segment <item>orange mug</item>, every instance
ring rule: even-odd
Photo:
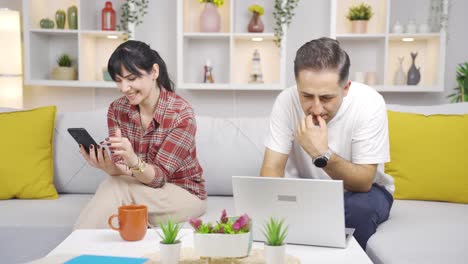
[[[147,229],[148,215],[147,210],[147,206],[143,205],[126,205],[118,207],[118,214],[114,214],[109,217],[108,222],[109,226],[114,230],[119,231],[120,235],[124,240],[131,241],[135,241],[143,239],[146,233]],[[119,227],[115,227],[112,223],[113,218],[118,217]]]

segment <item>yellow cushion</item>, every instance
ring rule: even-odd
[[[21,199],[56,199],[58,195],[53,183],[53,137],[56,108],[55,106],[49,106],[26,111],[0,113],[0,199],[20,198]]]
[[[435,115],[427,116],[416,114],[388,111],[390,147],[391,162],[385,164],[385,172],[395,177],[395,188],[394,198],[399,199],[431,200],[464,203],[468,203],[468,115]]]

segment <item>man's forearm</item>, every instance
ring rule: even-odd
[[[280,170],[268,167],[262,166],[260,173],[260,176],[273,177],[284,177],[284,171],[283,174]]]
[[[326,173],[333,179],[338,180],[343,180],[344,188],[349,191],[360,192],[366,192],[370,190],[376,172],[375,165],[365,165],[355,164],[349,161],[344,159],[335,153],[333,154],[328,162],[327,166],[323,168]]]

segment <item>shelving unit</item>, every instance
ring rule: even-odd
[[[413,1],[397,0],[333,0],[331,6],[331,37],[336,38],[347,52],[351,60],[350,79],[354,80],[356,72],[375,72],[377,77],[377,84],[371,86],[380,92],[442,92],[444,88],[444,75],[446,44],[446,34],[444,29],[438,32],[407,34],[408,33],[398,34],[392,33],[392,26],[399,20],[404,26],[412,18],[419,24],[428,22],[429,16],[430,0],[417,0]],[[351,34],[351,22],[347,20],[346,15],[350,6],[358,4],[364,2],[372,7],[374,14],[368,24],[367,34]],[[404,56],[403,69],[406,75],[412,63],[410,52],[419,52],[415,62],[416,68],[420,67],[421,79],[417,85],[394,85],[394,76],[399,66],[397,57]],[[408,10],[419,10],[416,15]]]
[[[100,19],[105,0],[90,1],[86,0],[23,0],[23,19],[25,81],[25,85],[97,88],[116,88],[115,82],[104,81],[102,72],[107,66],[107,62],[113,50],[128,37],[125,32],[117,31],[101,31]],[[55,24],[54,29],[41,29],[39,25],[40,20],[44,18],[52,19],[55,23],[55,12],[59,9],[66,11],[72,4],[78,7],[78,30],[68,30],[68,16],[64,29],[57,29]],[[51,73],[57,65],[56,60],[63,53],[69,54],[72,59],[72,65],[77,71],[78,80],[55,80],[51,79]],[[116,12],[116,21],[119,21],[119,10],[125,0],[113,0],[113,7]]]
[[[274,21],[273,15],[274,1],[236,0],[225,0],[223,5],[217,9],[221,17],[221,30],[217,33],[210,33],[200,32],[200,14],[205,6],[197,0],[178,0],[177,7],[177,88],[195,90],[281,90],[285,88],[285,56],[286,36],[284,37],[280,49],[274,42],[274,35],[273,31]],[[252,15],[248,10],[249,6],[256,3],[264,6],[265,12],[261,18],[265,26],[264,33],[249,33],[246,29]],[[249,75],[251,67],[253,53],[257,48],[261,57],[261,63],[264,83],[259,84],[249,83]],[[203,83],[204,66],[207,59],[212,63],[215,83]]]

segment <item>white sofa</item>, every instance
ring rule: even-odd
[[[103,173],[88,166],[78,152],[78,146],[65,129],[69,127],[85,127],[95,139],[99,140],[107,136],[106,119],[106,109],[90,112],[77,112],[61,113],[57,114],[54,144],[55,185],[60,194],[58,200],[0,200],[0,249],[1,263],[21,263],[44,256],[57,245],[72,231],[72,227],[80,211],[91,197],[100,181],[105,177]],[[367,253],[375,263],[464,263],[468,258],[466,247],[468,243],[468,205],[436,202],[395,200],[389,221],[380,226],[377,233],[369,240]],[[197,120],[198,130],[196,139],[198,154],[207,181],[208,199],[208,209],[204,219],[217,219],[222,208],[234,213],[231,180],[231,175],[258,175],[262,161],[264,148],[263,141],[267,132],[268,118],[247,118],[225,119],[198,116]],[[392,106],[394,110],[412,110],[405,108]],[[468,110],[468,104],[457,106]],[[414,108],[419,111],[428,109]],[[452,112],[453,106],[448,106]]]

